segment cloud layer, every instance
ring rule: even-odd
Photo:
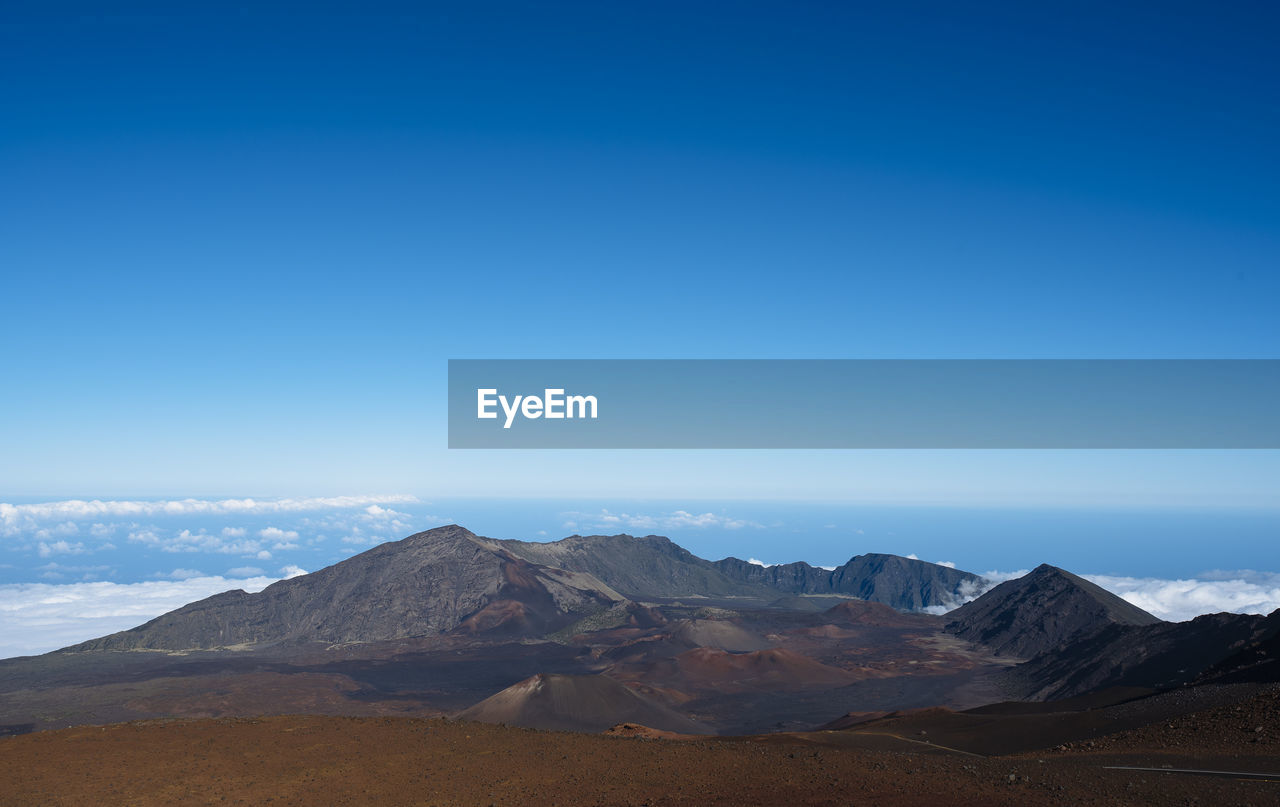
[[[752,521],[734,518],[709,512],[698,514],[682,510],[657,515],[617,513],[605,509],[595,513],[571,512],[563,514],[565,528],[575,530],[588,529],[671,530],[707,528],[712,527],[722,529],[761,528],[762,524]]]
[[[239,579],[200,575],[192,570],[177,569],[170,575],[175,579],[126,584],[99,582],[63,584],[28,583],[0,585],[0,658],[42,653],[139,625],[159,615],[191,602],[228,590],[259,591],[279,579],[306,573],[297,567],[280,569],[280,577],[257,576]]]
[[[383,510],[379,505],[418,502],[417,497],[401,495],[379,496],[345,496],[259,500],[250,498],[214,500],[196,499],[141,501],[68,500],[30,504],[13,504],[0,502],[0,534],[12,535],[24,530],[37,529],[41,523],[117,518],[138,518],[191,515],[210,516],[233,515],[260,515],[278,513],[293,513],[318,510],[363,508],[371,514]]]
[[[1280,574],[1244,571],[1235,579],[1183,579],[1173,580],[1095,575],[1083,575],[1089,580],[1156,616],[1171,621],[1184,621],[1206,613],[1224,612],[1266,614],[1280,608]]]
[[[1168,621],[1186,621],[1204,614],[1225,612],[1249,614],[1268,614],[1280,608],[1280,573],[1263,572],[1252,570],[1207,571],[1197,578],[1177,579],[1144,578],[1085,574],[1079,575],[1155,616]],[[1030,571],[1025,569],[1012,572],[989,571],[984,573],[985,583],[962,587],[960,599],[954,603],[929,609],[933,613],[945,613],[976,598],[1000,583],[1026,575]]]

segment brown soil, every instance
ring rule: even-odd
[[[685,689],[708,689],[723,693],[759,691],[774,692],[811,688],[818,689],[842,686],[857,680],[857,676],[847,671],[833,667],[786,649],[772,649],[743,653],[733,653],[707,648],[695,648],[668,660],[656,662],[648,673],[658,681],[669,680],[681,683]]]
[[[1157,751],[1131,747],[1134,737],[1105,755],[1063,753],[1007,758],[981,758],[922,748],[921,752],[854,749],[783,736],[731,740],[687,739],[677,742],[636,738],[544,732],[437,719],[308,717],[145,722],[44,732],[0,740],[0,804],[203,804],[656,805],[908,805],[1173,804],[1280,804],[1280,783],[1103,769],[1118,764],[1158,767],[1172,759]],[[1214,757],[1214,764],[1261,765],[1277,762],[1276,758],[1233,759]],[[846,732],[822,733],[837,744]]]

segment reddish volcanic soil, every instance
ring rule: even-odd
[[[1247,741],[1252,758],[1217,751],[1196,758],[1194,719],[1190,717],[1176,758],[1139,744],[1153,739],[1130,734],[1100,754],[1065,751],[996,759],[954,754],[921,744],[917,752],[841,748],[846,732],[720,740],[690,738],[674,741],[647,739],[638,726],[619,732],[641,738],[556,733],[433,719],[306,716],[132,723],[37,733],[0,740],[0,804],[232,804],[643,805],[893,805],[1190,804],[1280,804],[1280,783],[1104,769],[1104,765],[1160,766],[1174,760],[1204,767],[1276,765],[1271,746]],[[1242,722],[1262,719],[1251,707]]]

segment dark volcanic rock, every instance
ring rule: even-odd
[[[1032,700],[1064,699],[1112,687],[1136,687],[1161,690],[1196,682],[1222,683],[1237,680],[1276,680],[1280,673],[1273,665],[1250,665],[1251,652],[1276,641],[1277,620],[1264,616],[1221,613],[1204,615],[1185,622],[1138,625],[1113,623],[1087,638],[1048,650],[1006,674],[1015,691]]]
[[[537,563],[589,573],[631,599],[691,597],[750,597],[766,602],[777,601],[777,593],[848,596],[886,604],[901,610],[920,610],[928,606],[949,605],[961,600],[965,587],[975,588],[984,581],[977,575],[922,561],[885,554],[858,555],[834,572],[800,562],[765,567],[732,557],[713,562],[698,557],[662,536],[574,536],[551,543],[532,543],[512,540],[499,542],[515,554]]]
[[[1098,586],[1064,570],[1045,564],[1023,577],[1000,584],[977,599],[951,612],[947,630],[962,638],[985,645],[1001,655],[1028,658],[1069,642],[1080,641],[1113,625],[1136,626],[1156,624],[1161,620]]]
[[[761,584],[792,594],[834,594],[831,585],[831,571],[802,562],[764,566],[734,557],[730,557],[714,562],[714,565],[729,577],[735,580]]]
[[[1280,609],[1276,609],[1257,624],[1252,635],[1232,647],[1232,653],[1224,659],[1215,663],[1198,676],[1196,683],[1280,682]]]
[[[765,567],[730,557],[713,564],[729,577],[746,582],[762,584],[791,594],[843,595],[885,604],[900,610],[917,611],[932,606],[947,606],[961,601],[966,588],[977,588],[984,580],[976,575],[936,564],[889,554],[870,553],[856,556],[839,568],[830,571],[801,562]]]
[[[207,598],[161,616],[137,628],[69,647],[66,651],[158,649],[179,650],[265,644],[294,641],[363,642],[435,634],[452,630],[519,635],[537,634],[561,627],[589,612],[609,606],[623,598],[590,575],[543,567],[512,555],[496,542],[478,537],[459,526],[448,526],[416,534],[400,541],[386,543],[315,573],[280,581],[253,595],[237,590]]]

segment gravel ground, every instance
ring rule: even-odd
[[[640,805],[989,805],[1090,804],[1257,805],[1280,804],[1280,783],[1170,774],[1103,770],[1105,765],[1123,764],[1156,767],[1184,761],[1280,766],[1274,742],[1235,741],[1241,727],[1275,706],[1274,694],[1241,712],[1205,718],[1233,742],[1218,748],[1218,734],[1205,734],[1211,749],[1198,755],[1190,744],[1171,750],[1153,745],[1164,729],[1157,727],[1106,740],[1106,745],[1028,756],[993,758],[842,749],[778,742],[699,740],[672,741],[547,732],[434,719],[307,717],[146,722],[67,729],[0,739],[0,804],[119,804]],[[1273,712],[1260,735],[1268,737],[1277,717]],[[1187,739],[1201,735],[1189,722]]]

